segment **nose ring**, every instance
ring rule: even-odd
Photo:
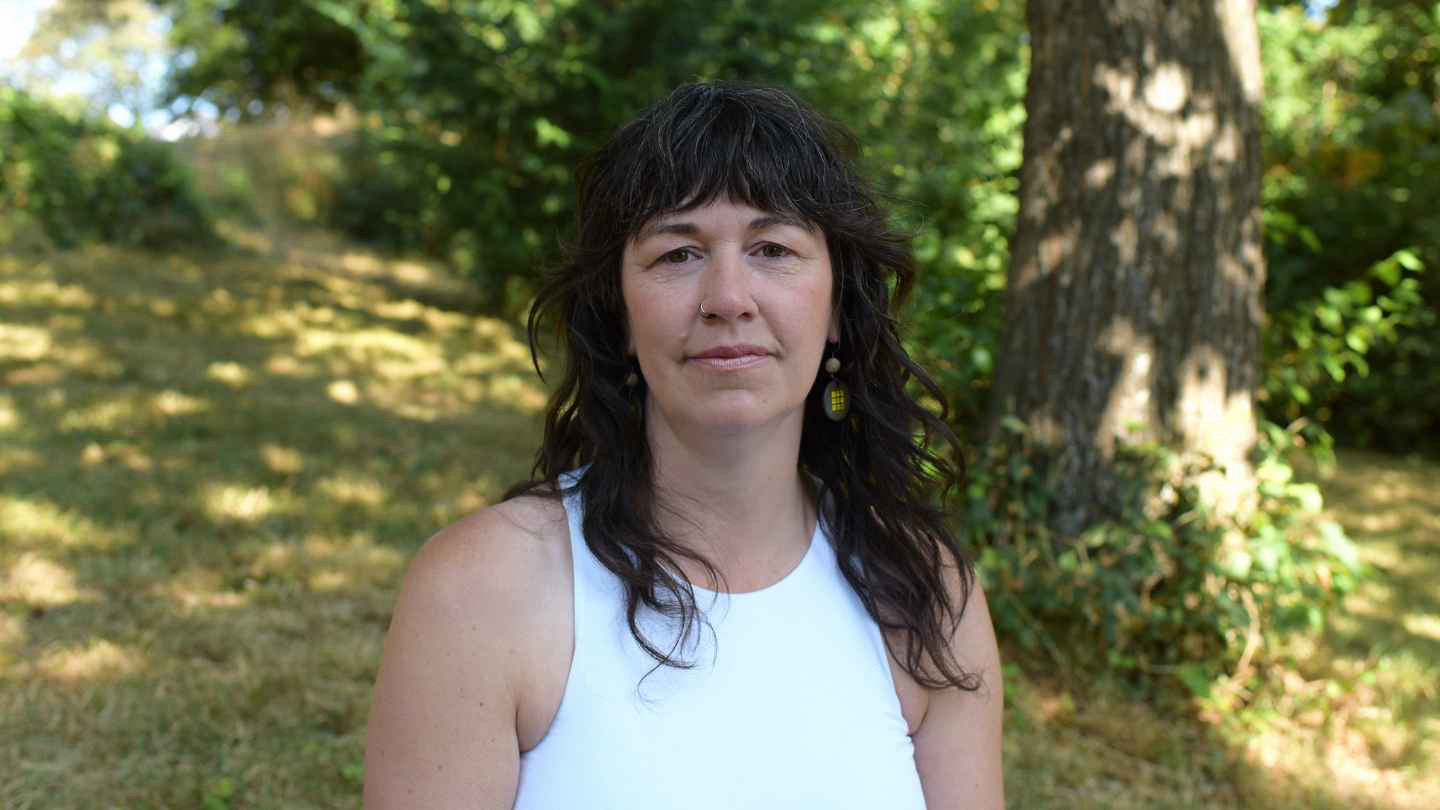
[[[714,316],[714,313],[707,312],[704,307],[703,300],[699,305],[699,313],[704,319],[708,319]]]

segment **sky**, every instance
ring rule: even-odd
[[[0,25],[0,74],[8,74],[13,59],[19,52],[36,26],[39,13],[51,4],[52,0],[0,0],[0,8],[4,8],[7,19],[6,25]]]

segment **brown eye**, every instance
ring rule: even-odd
[[[763,257],[775,259],[782,258],[790,255],[790,251],[783,246],[772,243],[768,243],[761,246],[760,253]]]
[[[687,248],[680,248],[668,252],[662,255],[660,261],[664,263],[682,263],[691,259],[691,251]]]

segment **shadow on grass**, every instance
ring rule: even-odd
[[[0,701],[0,806],[70,807],[109,805],[197,806],[214,798],[257,806],[356,806],[366,705],[395,588],[409,554],[439,527],[496,498],[504,486],[527,475],[544,395],[511,324],[469,315],[464,284],[421,265],[396,264],[322,243],[296,261],[274,262],[255,252],[165,256],[100,248],[43,256],[0,255]]]
[[[0,806],[356,806],[369,690],[396,585],[409,554],[435,529],[488,502],[529,470],[543,396],[512,325],[478,317],[462,283],[420,265],[384,260],[333,242],[302,242],[213,255],[157,255],[97,248],[43,257],[0,256],[0,728]],[[1313,643],[1270,727],[1250,739],[1199,721],[1184,703],[1148,704],[1115,685],[1068,683],[1035,660],[1007,672],[1007,775],[1012,806],[1030,808],[1303,807],[1420,808],[1434,771],[1440,624],[1440,467],[1348,453],[1322,486],[1378,575],[1357,594],[1351,613]]]
[[[1174,695],[1145,698],[1123,683],[1076,681],[1076,675],[1057,672],[1052,662],[1009,649],[1005,659],[1019,664],[1007,670],[1006,790],[1014,807],[1178,808],[1208,807],[1430,810],[1440,795],[1440,589],[1440,466],[1431,461],[1346,451],[1333,471],[1306,470],[1307,477],[1320,483],[1332,516],[1347,529],[1370,572],[1323,633],[1291,640],[1270,651],[1272,660],[1239,713],[1222,716]]]

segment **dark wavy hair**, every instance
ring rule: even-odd
[[[915,273],[907,235],[892,228],[875,194],[855,170],[856,143],[849,133],[783,90],[737,82],[684,84],[623,127],[578,168],[578,233],[565,262],[546,277],[530,313],[527,329],[538,371],[539,338],[553,330],[563,346],[564,374],[547,407],[544,438],[529,481],[515,486],[506,496],[562,494],[561,474],[589,465],[576,485],[584,502],[583,533],[591,552],[624,583],[631,634],[658,665],[689,667],[676,653],[700,616],[691,586],[674,562],[687,558],[721,581],[711,563],[667,537],[656,522],[657,502],[645,422],[643,382],[628,387],[627,323],[620,278],[624,246],[652,219],[724,198],[819,225],[829,247],[841,335],[842,380],[851,394],[851,417],[836,423],[822,414],[820,375],[807,398],[798,466],[818,484],[814,494],[844,576],[882,629],[903,632],[904,650],[891,650],[909,673],[928,686],[978,689],[978,676],[961,668],[949,645],[950,632],[961,618],[973,586],[973,567],[946,522],[942,499],[958,483],[958,463],[937,448],[957,444],[943,418],[920,404],[906,387],[911,382],[943,404],[941,390],[902,348],[895,315],[911,290]],[[637,620],[642,607],[679,621],[679,634],[665,649],[646,636]],[[951,597],[942,568],[957,565],[961,584],[958,603]],[[927,654],[935,668],[921,670]]]

